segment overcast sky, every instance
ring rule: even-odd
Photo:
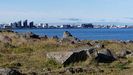
[[[49,23],[67,22],[132,22],[133,24],[133,0],[0,0],[0,23],[8,23],[16,21],[23,20],[27,19],[31,21]]]

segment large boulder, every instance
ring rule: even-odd
[[[51,52],[47,53],[47,57],[50,58],[51,58],[56,61],[62,64],[66,65],[74,62],[83,61],[87,59],[87,57],[91,57],[89,58],[94,59],[98,57],[98,53],[96,49],[97,48],[84,48],[82,49],[77,49],[73,50],[61,51]]]
[[[63,33],[63,38],[73,37],[70,32],[66,31]]]
[[[61,40],[59,41],[62,43],[78,43],[80,40],[79,39],[72,36],[71,33],[70,33],[67,31],[66,30],[63,34],[63,36]]]
[[[3,68],[1,69],[0,70],[0,75],[22,75],[20,72],[14,69],[7,68]]]
[[[29,32],[24,33],[24,37],[26,38],[30,38],[39,39],[39,36],[33,33],[28,31]]]
[[[88,48],[90,49],[86,49],[86,52],[89,57],[93,59],[97,58],[98,56],[98,52],[96,48]]]
[[[69,51],[64,51],[58,52],[60,51],[55,52],[51,52],[46,55],[48,56],[46,57],[51,58],[56,61],[60,63],[65,65],[75,62],[82,61],[87,59],[87,55],[85,50],[67,50]]]
[[[103,50],[98,52],[98,62],[102,62],[107,63],[111,62],[117,59],[118,59],[118,58],[115,53],[111,50],[107,49],[105,49]]]
[[[133,52],[133,51],[124,49],[122,50],[118,50],[116,53],[117,56],[122,57],[131,57],[129,56],[133,57],[131,56]]]

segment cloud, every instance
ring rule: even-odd
[[[124,17],[124,19],[126,19],[133,20],[133,17]]]
[[[64,18],[59,20],[63,20],[74,21],[81,21],[81,19],[77,18]]]
[[[107,20],[103,19],[98,20],[104,22]]]

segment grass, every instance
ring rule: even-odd
[[[80,46],[77,44],[61,44],[57,42],[58,40],[51,39],[43,40],[35,39],[26,41],[21,38],[16,38],[12,37],[12,34],[18,34],[20,33],[16,33],[8,31],[3,31],[5,32],[0,32],[0,35],[4,35],[9,37],[13,40],[11,41],[12,42],[8,41],[12,46],[0,46],[0,68],[16,68],[20,69],[23,73],[36,72],[37,72],[40,74],[44,72],[42,70],[45,68],[50,68],[54,70],[61,70],[65,69],[61,67],[64,66],[56,62],[51,59],[47,58],[46,55],[48,52],[55,51],[62,51],[69,50],[77,48],[83,48],[87,46],[81,45]],[[125,65],[122,65],[121,62],[117,61],[110,63],[111,64],[102,63],[102,65],[98,65],[96,61],[94,61],[89,58],[88,57],[86,61],[85,61],[73,63],[67,66],[68,67],[75,67],[77,66],[86,68],[91,67],[97,67],[104,70],[106,72],[102,73],[97,73],[99,72],[93,73],[89,73],[92,75],[99,74],[103,75],[104,74],[116,75],[121,71],[126,73],[129,74],[133,73],[131,70],[133,70],[132,68],[130,70],[124,68],[131,67],[133,67],[133,63],[132,62]],[[105,48],[111,49],[112,50],[116,52],[118,50],[120,50],[124,48],[131,50],[133,50],[132,44],[122,44],[124,43],[117,44],[111,43],[108,41],[97,41],[100,43],[106,44]],[[127,59],[123,59],[123,61],[124,61],[128,60],[133,61],[133,58],[129,58]],[[82,42],[91,42],[91,40],[82,40]],[[5,41],[0,41],[0,45],[1,44]],[[83,75],[87,75],[87,73],[82,73]],[[110,68],[110,67],[114,66],[116,67]],[[18,43],[22,43],[23,44],[18,44]],[[112,70],[114,71],[116,72],[112,72]],[[15,47],[12,47],[13,45]],[[77,75],[79,74],[74,74]]]

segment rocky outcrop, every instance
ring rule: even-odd
[[[98,44],[99,43],[95,40],[91,40],[93,41],[90,41],[90,44],[93,46]]]
[[[15,33],[11,35],[11,37],[16,38],[20,38],[20,34],[16,33]]]
[[[52,36],[51,39],[58,40],[59,39],[58,36]]]
[[[0,75],[22,75],[20,72],[14,69],[7,68],[3,68],[1,69],[0,70]]]
[[[7,42],[6,43],[2,43],[1,42],[0,47],[5,47],[10,48],[8,47],[13,48],[14,48],[16,47],[11,44]]]
[[[51,52],[47,54],[47,57],[51,58],[60,63],[65,65],[75,62],[86,60],[87,56],[86,51],[82,50],[69,50],[69,51],[55,52]]]
[[[12,39],[7,36],[1,35],[0,36],[0,40],[6,42],[12,42]]]
[[[41,35],[38,37],[42,40],[44,40],[48,39],[47,35]]]
[[[96,48],[88,48],[90,49],[86,49],[86,52],[89,57],[93,59],[94,59],[98,57],[98,53]]]
[[[99,48],[105,48],[105,45],[101,43],[99,43],[94,47]]]
[[[24,33],[23,37],[28,38],[40,39],[39,38],[39,36],[31,32],[28,32]]]
[[[62,64],[66,65],[74,62],[86,60],[87,57],[88,59],[88,57],[95,60],[99,62],[108,63],[109,63],[117,59],[118,59],[118,58],[114,52],[112,50],[106,49],[103,50],[98,52],[96,48],[84,48],[86,49],[73,50],[63,51],[57,52],[59,51],[55,52],[51,52],[46,55],[48,56],[46,57],[51,58],[56,61]]]
[[[117,59],[118,59],[118,58],[115,53],[111,50],[107,49],[105,49],[103,50],[98,52],[98,62],[102,62],[107,63],[111,62]]]
[[[133,41],[131,40],[127,40],[126,43],[133,43]]]
[[[84,49],[73,50],[63,51],[58,51],[60,52],[56,51],[58,52],[53,52],[47,53],[47,57],[50,58],[51,58],[56,61],[60,63],[65,65],[75,62],[82,61],[86,60],[88,56],[92,59],[96,59],[94,58],[98,57],[97,50],[94,48],[86,48]]]
[[[78,43],[80,40],[79,39],[74,37],[67,31],[66,30],[63,34],[63,36],[61,40],[59,41],[62,43]]]
[[[116,52],[116,55],[119,57],[123,57],[121,58],[128,57],[133,57],[132,54],[133,56],[133,51],[124,49],[122,50],[120,50]]]

